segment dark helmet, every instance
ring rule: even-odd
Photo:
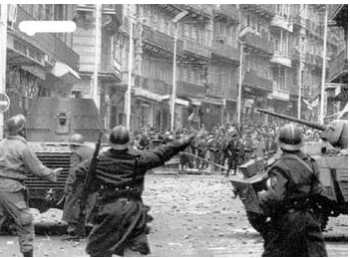
[[[6,125],[7,125],[7,129],[10,134],[16,134],[20,132],[24,127],[25,129],[26,120],[25,116],[21,114],[20,114],[13,116],[7,120]]]
[[[84,144],[84,138],[81,134],[75,133],[77,134],[73,134],[70,138],[69,141],[71,145],[80,145]]]
[[[290,123],[286,125],[285,125],[280,129],[279,136],[279,143],[282,150],[291,151],[295,151],[300,150],[300,149],[303,145],[303,137],[302,130],[294,124]]]
[[[120,125],[113,128],[110,135],[109,140],[112,147],[116,147],[118,145],[124,145],[128,143],[130,139],[129,132],[124,126]]]

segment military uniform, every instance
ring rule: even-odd
[[[267,190],[259,192],[258,196],[262,206],[271,219],[261,233],[265,241],[263,256],[327,256],[325,245],[321,230],[320,225],[315,216],[315,197],[322,195],[324,190],[319,180],[319,172],[313,159],[299,150],[300,146],[290,150],[282,149],[283,153],[279,159],[273,163],[268,171]],[[293,146],[289,142],[289,146]]]
[[[67,230],[69,234],[74,235],[78,235],[83,231],[81,227],[84,226],[85,223],[79,220],[80,218],[80,199],[83,188],[84,181],[76,177],[75,172],[76,167],[82,162],[86,160],[90,160],[93,154],[93,150],[90,146],[82,145],[80,147],[74,148],[71,155],[70,168],[69,174],[66,181],[65,190],[65,200],[62,219],[68,223],[68,227]],[[89,215],[91,214],[91,210],[96,198],[95,194],[88,197],[87,213],[86,211],[87,216],[86,220],[89,221]]]
[[[228,143],[228,144],[225,151],[226,151],[228,159],[228,170],[227,175],[229,174],[230,170],[233,170],[235,175],[236,173],[238,163],[239,155],[240,148],[238,139],[236,137],[232,137]]]
[[[31,256],[33,251],[34,231],[33,218],[28,205],[28,193],[23,181],[28,178],[27,177],[28,172],[53,182],[57,180],[55,171],[45,167],[32,151],[30,150],[26,140],[17,134],[16,136],[9,136],[0,142],[0,221],[4,222],[7,217],[15,225],[19,239],[20,251],[26,256]]]
[[[86,250],[89,255],[94,256],[110,256],[114,254],[122,256],[126,250],[131,250],[146,255],[150,253],[150,249],[147,240],[148,228],[146,223],[150,221],[150,217],[147,213],[149,208],[143,204],[141,196],[143,189],[143,184],[146,171],[161,165],[179,152],[184,150],[190,143],[190,139],[185,141],[175,141],[151,151],[138,152],[129,148],[123,149],[116,149],[112,148],[105,152],[98,158],[94,184],[97,188],[99,195],[97,206],[98,211],[94,221],[94,226],[88,237]],[[86,163],[77,169],[77,176],[85,174],[90,164]]]

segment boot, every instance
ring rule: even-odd
[[[34,257],[33,252],[33,250],[31,250],[29,251],[23,252],[23,256],[26,257]]]

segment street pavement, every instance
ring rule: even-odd
[[[261,238],[248,223],[243,207],[239,199],[233,199],[231,185],[227,179],[220,175],[157,175],[153,174],[147,176],[144,197],[144,203],[151,206],[151,214],[155,220],[151,223],[151,231],[149,238],[153,256],[261,256],[263,243]],[[62,256],[66,257],[79,256],[86,256],[84,250],[86,241],[78,242],[61,241],[60,236],[48,236],[37,236],[35,246],[35,255],[40,256]],[[331,241],[326,242],[329,256],[348,256],[347,233],[348,225],[346,216],[331,219],[326,234]],[[0,256],[19,256],[17,240],[14,236],[0,236]],[[62,212],[58,210],[51,210],[45,214],[35,214],[35,220],[37,224],[58,224]]]

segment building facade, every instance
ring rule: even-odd
[[[347,35],[348,5],[331,5],[329,12],[329,28],[334,30],[334,26],[336,32],[343,32],[342,36],[344,37],[344,45],[341,45],[332,61],[330,62],[329,67],[329,71],[327,79],[328,84],[327,90],[328,95],[327,104],[327,115],[326,120],[332,120],[338,118],[347,118],[347,115],[344,109],[347,109],[348,99],[348,57],[347,48],[348,42]],[[340,27],[344,30],[338,30],[337,27]]]
[[[256,112],[256,108],[265,108],[294,116],[298,115],[298,98],[300,92],[302,97],[301,118],[312,120],[316,118],[318,111],[312,109],[319,98],[321,85],[325,5],[192,5],[170,4],[148,5],[102,5],[97,16],[95,5],[22,5],[10,5],[8,18],[7,91],[12,103],[8,115],[27,112],[31,100],[39,96],[57,96],[95,99],[106,129],[125,122],[125,93],[128,86],[129,60],[132,64],[131,79],[131,128],[136,131],[148,126],[163,131],[170,129],[170,109],[174,72],[174,45],[176,36],[176,83],[175,128],[190,127],[188,116],[195,114],[194,124],[198,127],[203,126],[210,129],[219,124],[236,121],[238,89],[242,85],[242,120],[266,120],[266,116]],[[74,20],[77,25],[76,31],[72,33],[26,35],[17,28],[20,21],[30,19]],[[327,46],[327,72],[330,83],[335,81],[338,64],[333,64],[346,51],[343,28],[333,27],[328,29]],[[97,88],[94,80],[96,54],[99,58]],[[185,10],[188,14],[174,24],[173,19]],[[96,32],[102,36],[98,43],[95,38]],[[131,59],[129,55],[130,42],[133,48]],[[347,69],[347,58],[343,66]],[[100,25],[96,28],[96,18]],[[132,27],[132,39],[129,33]]]
[[[19,22],[26,20],[69,20],[73,18],[74,6],[70,5],[19,4],[17,5],[8,5],[8,26],[7,49],[6,86],[6,92],[10,98],[11,104],[8,112],[5,113],[5,118],[21,112],[27,116],[30,104],[35,98],[43,96],[66,96],[70,94],[70,90],[75,82],[79,80],[78,68],[79,66],[79,55],[73,49],[73,38],[71,34],[65,33],[56,34],[52,33],[41,33],[30,36],[19,30]]]
[[[132,118],[133,128],[139,129],[147,125],[164,131],[170,128],[170,114],[169,103],[172,90],[174,37],[175,25],[171,20],[181,11],[186,10],[189,14],[178,23],[177,60],[176,82],[177,86],[176,128],[186,127],[189,114],[194,110],[198,117],[198,122],[209,129],[218,124],[236,121],[237,112],[236,105],[239,84],[240,56],[242,48],[242,117],[246,120],[267,118],[256,112],[256,108],[265,108],[295,116],[298,114],[298,98],[300,90],[302,98],[302,119],[315,119],[316,110],[312,111],[307,103],[314,102],[320,95],[322,69],[324,5],[282,5],[139,5],[128,7],[131,13],[124,12],[125,21],[132,17],[135,27],[134,42],[135,49],[134,53]],[[342,40],[338,30],[328,30],[327,57],[330,61],[338,51]],[[122,78],[123,84],[127,84],[127,49],[121,64],[126,74]],[[128,36],[126,32],[124,40],[128,42]]]
[[[110,128],[124,122],[124,100],[125,88],[120,84],[121,80],[121,66],[120,47],[117,43],[120,36],[119,28],[122,22],[122,5],[108,5],[102,4],[100,9],[96,9],[96,5],[76,5],[73,19],[77,25],[76,31],[72,35],[73,39],[72,48],[80,55],[79,72],[81,79],[79,82],[75,83],[71,91],[72,96],[80,98],[91,98],[95,99],[97,105],[105,128]],[[97,66],[98,77],[97,88],[94,82],[94,73]],[[96,43],[95,37],[97,32],[100,37]],[[96,55],[99,59],[96,65]],[[96,27],[96,21],[100,25]]]

